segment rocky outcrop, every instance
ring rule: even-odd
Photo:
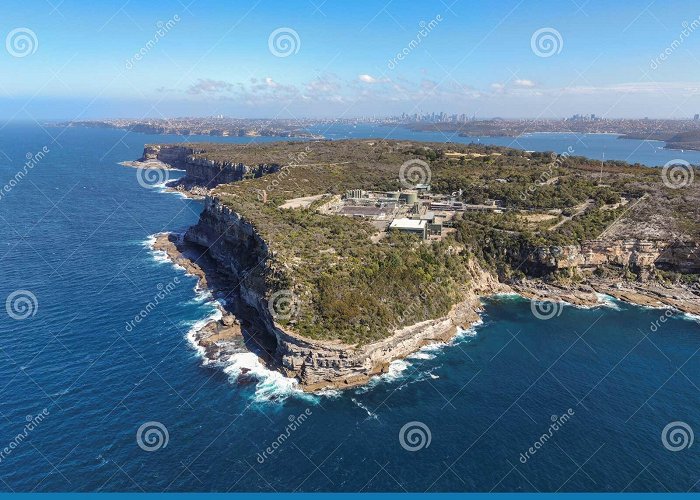
[[[203,152],[195,148],[176,145],[161,145],[155,144],[146,146],[140,161],[145,162],[157,160],[174,168],[185,170],[187,175],[182,182],[192,185],[197,185],[211,188],[217,185],[239,181],[245,178],[252,178],[279,171],[281,165],[262,163],[254,165],[225,161],[217,161],[198,156]]]
[[[391,361],[409,355],[427,344],[447,340],[453,336],[459,327],[469,325],[478,319],[479,294],[492,293],[503,287],[491,276],[475,266],[471,267],[470,286],[464,301],[455,305],[446,317],[426,321],[398,330],[391,336],[380,341],[361,346],[351,345],[336,341],[324,341],[305,338],[276,323],[268,306],[269,291],[267,282],[275,273],[272,255],[268,247],[249,222],[214,198],[208,197],[198,223],[187,231],[184,239],[206,248],[209,256],[217,262],[219,272],[227,274],[235,287],[239,298],[247,305],[248,315],[241,321],[254,324],[257,330],[275,338],[268,344],[274,346],[268,360],[285,375],[297,378],[307,391],[331,387],[347,387],[364,383],[372,376],[386,371]]]
[[[584,271],[590,271],[602,266],[627,267],[635,271],[657,268],[687,273],[700,273],[700,246],[695,243],[670,243],[665,241],[641,240],[628,240],[614,241],[592,240],[579,245],[540,247],[524,258],[531,274],[547,274],[557,270],[575,268]]]
[[[700,244],[696,243],[685,243],[681,244],[673,244],[666,247],[657,258],[655,262],[655,267],[665,270],[671,270],[682,273],[700,274]]]
[[[469,289],[463,301],[454,305],[451,310],[445,317],[421,322],[395,331],[390,337],[364,346],[349,345],[338,342],[317,341],[303,338],[294,334],[275,327],[278,338],[278,349],[277,358],[284,373],[298,378],[307,390],[315,390],[330,387],[340,388],[349,387],[367,382],[370,377],[385,372],[391,361],[405,357],[428,344],[447,341],[457,333],[458,329],[467,327],[479,319],[478,312],[480,307],[479,295],[488,295],[507,289],[490,275],[473,266],[469,277]]]
[[[304,389],[343,388],[365,383],[371,377],[387,370],[390,362],[408,355],[428,344],[451,339],[460,326],[468,326],[478,319],[479,297],[495,293],[513,291],[472,262],[463,301],[455,305],[446,317],[422,322],[397,330],[388,338],[366,345],[350,345],[337,341],[328,341],[305,338],[275,322],[268,301],[271,294],[270,279],[274,277],[276,263],[270,248],[251,223],[213,197],[207,197],[199,222],[187,231],[184,239],[207,250],[207,255],[215,261],[218,272],[224,274],[232,289],[236,289],[236,299],[245,305],[245,317],[239,318],[243,323],[253,325],[254,330],[267,336],[265,361],[286,375],[297,378]],[[641,267],[652,266],[662,261],[677,266],[693,267],[685,254],[669,250],[662,242],[631,241],[617,242],[592,241],[582,246],[551,247],[540,249],[530,256],[530,264],[550,271],[565,268],[593,269],[603,265]],[[559,299],[588,306],[597,303],[598,299],[591,287],[579,290],[561,290],[556,295]],[[552,296],[552,289],[537,289],[539,285],[530,283],[515,289],[526,296]]]
[[[174,168],[185,169],[188,156],[200,152],[192,148],[174,145],[146,145],[142,156],[138,161],[147,162],[157,160]]]

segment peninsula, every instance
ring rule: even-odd
[[[692,167],[664,178],[669,172],[613,161],[602,164],[581,157],[529,152],[493,146],[382,140],[378,139],[247,144],[146,145],[141,161],[146,165],[158,161],[187,173],[171,187],[207,197],[199,222],[182,235],[160,235],[156,245],[184,266],[226,302],[223,318],[205,327],[196,338],[212,360],[226,355],[233,344],[244,345],[285,375],[297,378],[305,390],[350,387],[386,370],[392,360],[404,357],[428,343],[446,340],[478,319],[479,297],[513,291],[537,301],[564,301],[583,306],[600,306],[600,293],[637,303],[700,315],[700,290],[697,285],[700,268],[700,189]],[[679,183],[678,174],[686,174],[685,183]]]

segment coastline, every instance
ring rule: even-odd
[[[692,293],[689,289],[679,286],[669,286],[665,287],[657,283],[651,282],[645,284],[622,282],[615,280],[592,279],[586,283],[566,288],[562,286],[551,285],[533,280],[526,280],[526,283],[510,285],[514,292],[523,297],[532,300],[561,302],[578,307],[593,307],[606,306],[605,301],[601,299],[601,295],[611,297],[619,301],[642,307],[647,307],[657,309],[666,309],[671,308],[681,313],[695,316],[700,315],[700,298]]]
[[[118,163],[119,165],[131,168],[142,169],[155,169],[166,170],[181,171],[185,171],[184,169],[176,168],[168,164],[156,159],[150,159],[145,161],[139,160],[127,161],[123,161]]]
[[[219,313],[215,319],[211,319],[198,328],[193,328],[191,341],[200,349],[206,361],[213,362],[220,361],[222,357],[231,354],[231,349],[238,353],[243,344],[243,336],[240,323],[234,315],[228,311],[217,300],[212,300]],[[197,279],[197,289],[207,291],[214,299],[221,290],[215,286],[216,280],[209,271],[209,280],[207,277],[206,264],[199,264],[204,260],[197,256],[194,249],[183,248],[182,235],[174,233],[157,233],[151,243],[151,249],[155,252],[163,252],[172,264],[183,269],[185,273]]]
[[[286,388],[294,390],[296,385],[299,392],[321,394],[325,392],[365,386],[379,377],[389,376],[403,370],[394,366],[397,362],[403,365],[405,359],[417,355],[421,350],[447,344],[465,332],[473,332],[474,328],[483,323],[480,313],[482,306],[474,303],[475,295],[456,305],[447,317],[427,321],[402,329],[390,337],[363,347],[372,350],[385,350],[387,345],[397,342],[397,337],[406,336],[410,337],[422,333],[421,337],[400,355],[388,357],[360,376],[343,378],[335,381],[327,381],[317,384],[304,384],[294,376],[290,376],[268,356],[259,349],[250,349],[250,342],[246,342],[246,337],[255,338],[254,326],[244,317],[239,317],[214,299],[218,314],[192,329],[188,335],[189,340],[202,357],[205,364],[216,364],[222,366],[226,374],[232,371],[227,363],[234,355],[245,356],[249,364],[257,363],[287,380]],[[157,233],[149,242],[152,250],[166,255],[169,262],[197,280],[197,289],[206,290],[214,298],[228,292],[230,287],[218,276],[216,265],[185,242],[180,233]],[[336,348],[353,347],[340,345],[334,341],[317,341],[295,336],[301,341],[327,345]],[[244,383],[251,368],[238,368],[238,380]]]
[[[244,285],[236,261],[246,246],[239,248],[238,244],[250,238],[259,238],[254,229],[237,214],[220,205],[216,198],[207,201],[205,211],[211,210],[203,227],[191,226],[187,236],[165,233],[156,235],[152,247],[154,251],[163,252],[171,262],[197,278],[200,289],[209,291],[214,298],[225,299],[216,304],[220,313],[192,331],[188,337],[207,362],[224,365],[234,355],[244,355],[270,370],[290,384],[298,383],[299,389],[309,392],[349,388],[365,385],[375,377],[389,372],[392,362],[405,359],[431,344],[448,342],[460,332],[472,328],[480,321],[481,299],[503,293],[515,293],[526,299],[564,303],[585,308],[610,305],[600,294],[643,307],[672,308],[691,315],[700,315],[700,299],[696,296],[685,298],[686,289],[679,287],[664,287],[651,284],[622,283],[612,278],[592,278],[583,284],[556,285],[533,279],[510,284],[501,283],[494,274],[483,270],[475,262],[471,262],[464,282],[470,281],[470,288],[445,317],[421,322],[393,331],[390,336],[366,345],[346,345],[339,341],[309,339],[287,330],[269,317],[266,291],[249,289]],[[196,179],[185,176],[165,188],[187,197],[196,198],[212,194],[212,190],[198,186]],[[210,255],[206,248],[213,248],[218,242],[220,247]],[[244,375],[251,369],[243,368],[238,373]],[[220,246],[228,239],[233,246]],[[139,162],[131,162],[130,166],[138,168]],[[260,249],[266,248],[265,243],[259,240]]]
[[[484,273],[479,288],[453,309],[448,317],[421,323],[402,330],[403,335],[408,334],[409,342],[402,354],[389,356],[362,375],[316,384],[304,384],[295,378],[293,373],[286,373],[274,360],[258,349],[250,349],[250,342],[246,343],[244,330],[255,329],[250,323],[215,302],[220,313],[190,333],[190,340],[203,357],[205,364],[222,364],[233,355],[255,356],[261,365],[287,379],[290,387],[298,383],[298,391],[314,393],[365,386],[376,378],[388,375],[392,370],[392,364],[412,357],[428,346],[449,343],[462,333],[471,331],[482,322],[480,299],[507,294],[513,294],[525,300],[557,302],[579,308],[612,307],[608,297],[637,306],[658,309],[669,309],[695,317],[700,316],[700,298],[679,298],[678,294],[688,291],[678,288],[662,288],[658,286],[618,286],[614,283],[601,280],[593,284],[567,288],[546,284],[536,280],[510,285],[499,283],[493,276]],[[170,262],[198,279],[198,288],[208,291],[214,297],[226,293],[230,286],[218,274],[215,263],[209,262],[183,240],[182,235],[171,233],[155,234],[152,249],[166,254]],[[366,346],[370,350],[376,349],[383,350],[385,345],[397,342],[397,333],[390,337]],[[339,349],[336,342],[298,338],[298,340],[319,344],[327,344]],[[427,335],[410,343],[410,337],[427,331]],[[250,368],[241,368],[238,375],[245,377]],[[249,337],[255,338],[255,332],[247,332]]]

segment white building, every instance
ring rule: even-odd
[[[392,221],[389,227],[390,230],[396,230],[404,232],[407,232],[419,235],[422,239],[426,239],[427,229],[427,220],[422,220],[403,218],[397,218]]]

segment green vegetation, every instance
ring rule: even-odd
[[[388,336],[394,329],[445,315],[463,297],[468,286],[469,262],[474,258],[506,279],[518,279],[531,271],[523,262],[540,247],[570,245],[597,238],[645,237],[668,238],[670,234],[697,231],[696,215],[677,210],[676,193],[663,189],[658,171],[614,161],[602,165],[579,157],[557,157],[481,145],[419,143],[398,141],[366,140],[273,143],[251,145],[197,144],[201,157],[250,165],[277,164],[281,171],[218,187],[214,194],[254,226],[275,256],[263,276],[270,290],[290,289],[298,303],[298,314],[286,322],[287,328],[313,339],[333,339],[362,344]],[[377,238],[378,229],[366,220],[319,213],[325,203],[349,189],[398,190],[400,165],[417,158],[430,164],[432,193],[462,192],[462,202],[480,204],[493,199],[501,201],[503,213],[468,212],[454,221],[454,230],[440,242],[423,242],[412,236],[393,234]],[[307,208],[280,209],[281,204],[291,199],[328,193]],[[637,208],[634,202],[646,193],[647,197]],[[666,217],[657,221],[645,211]],[[565,279],[576,280],[581,277],[573,274]]]

